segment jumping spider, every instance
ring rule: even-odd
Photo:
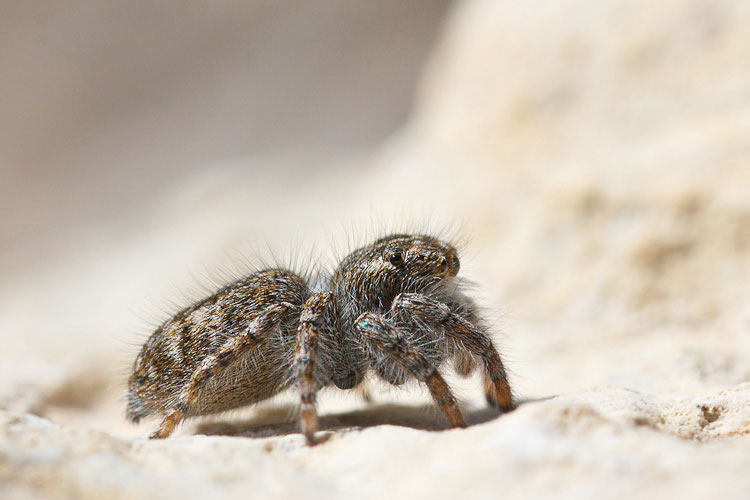
[[[454,246],[429,236],[397,234],[380,239],[347,255],[319,291],[312,290],[307,280],[289,270],[277,268],[258,271],[223,288],[211,296],[183,310],[160,326],[150,337],[135,360],[127,397],[127,415],[133,422],[154,413],[165,415],[153,438],[167,438],[182,419],[228,410],[262,401],[293,385],[300,393],[300,427],[310,444],[317,428],[316,391],[331,384],[343,390],[358,386],[370,368],[389,384],[399,385],[414,377],[423,382],[454,428],[466,425],[453,393],[437,369],[451,359],[458,374],[468,375],[478,361],[483,368],[487,401],[503,410],[511,409],[514,403],[501,358],[492,343],[475,304],[461,291],[458,273],[460,265]]]

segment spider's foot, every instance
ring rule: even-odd
[[[154,433],[149,436],[149,439],[163,439],[169,436],[174,430],[183,417],[183,412],[178,409],[173,410],[165,416],[159,428]]]
[[[301,418],[300,422],[302,431],[305,436],[308,445],[315,445],[315,435],[318,425],[318,420],[315,405],[303,403],[301,410]]]
[[[508,412],[514,410],[517,405],[513,398],[509,385],[503,381],[487,381],[485,388],[485,399],[490,406],[497,408],[503,412]]]

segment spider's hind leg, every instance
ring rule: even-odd
[[[169,436],[184,417],[183,411],[178,408],[170,410],[163,419],[158,429],[149,436],[150,439],[163,439]]]
[[[158,430],[151,435],[150,439],[161,439],[169,436],[190,411],[199,401],[200,391],[210,379],[214,378],[220,374],[230,365],[246,353],[257,347],[268,338],[287,312],[296,308],[294,304],[283,302],[268,307],[252,320],[242,334],[227,340],[215,354],[207,356],[193,373],[190,379],[180,394],[176,403],[164,417]]]

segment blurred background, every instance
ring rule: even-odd
[[[5,0],[0,7],[0,436],[0,491],[10,483],[9,497],[144,498],[144,488],[175,498],[257,495],[282,499],[278,487],[383,498],[383,486],[406,497],[535,498],[601,496],[707,498],[746,498],[750,389],[750,0],[410,0],[293,2],[265,0],[197,2],[112,0],[61,2]],[[518,396],[538,401],[499,419],[485,408],[479,380],[448,377],[470,416],[492,421],[458,432],[430,433],[396,426],[438,429],[444,422],[417,383],[403,390],[375,387],[375,404],[369,407],[350,391],[321,393],[321,413],[339,425],[333,439],[320,448],[302,449],[283,398],[205,423],[187,423],[169,442],[143,442],[157,422],[130,425],[124,417],[125,382],[136,353],[152,330],[181,307],[269,255],[327,266],[368,238],[388,230],[434,231],[461,241],[461,274],[475,284],[471,291],[483,306]],[[211,432],[280,438],[264,439],[178,438]],[[403,474],[417,463],[422,474]]]
[[[284,151],[339,152],[372,148],[403,124],[411,107],[416,83],[447,12],[449,1],[371,2],[324,1],[311,4],[258,0],[249,2],[219,1],[208,6],[174,1],[150,2],[4,2],[0,33],[0,152],[2,216],[0,220],[0,248],[23,245],[44,235],[105,217],[118,217],[123,211],[142,210],[144,200],[193,173],[225,160]]]
[[[0,370],[0,405],[62,422],[139,435],[146,431],[125,425],[121,399],[126,373],[144,336],[195,293],[196,285],[226,266],[233,270],[233,250],[271,246],[285,256],[291,247],[329,262],[338,255],[379,229],[432,228],[454,223],[463,242],[462,274],[476,282],[476,294],[487,308],[519,395],[535,398],[610,384],[635,390],[699,392],[735,386],[750,379],[750,65],[750,1],[518,1],[500,0],[351,2],[217,1],[210,4],[106,0],[94,2],[5,2],[0,9]],[[475,386],[467,382],[466,401],[479,397]]]

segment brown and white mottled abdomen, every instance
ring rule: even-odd
[[[181,394],[204,359],[217,353],[222,346],[246,332],[252,321],[269,306],[285,303],[301,308],[309,294],[305,280],[290,271],[273,269],[258,272],[223,288],[213,295],[179,312],[155,331],[143,347],[137,358],[128,384],[127,407],[128,417],[134,421],[152,414],[164,414],[178,405]],[[296,332],[299,319],[299,311],[291,308],[272,329],[261,344],[240,356],[208,381],[185,412],[185,416],[203,415],[227,410],[262,401],[285,389],[290,382]]]

